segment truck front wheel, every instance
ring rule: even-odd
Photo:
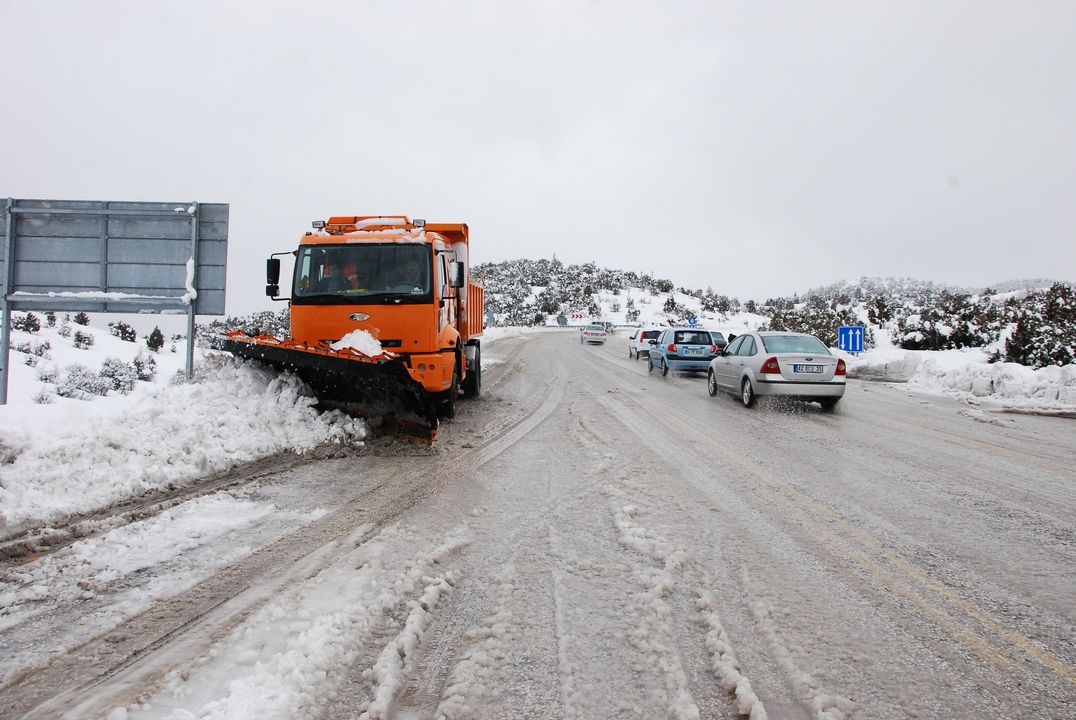
[[[481,349],[480,345],[475,345],[473,366],[464,380],[462,386],[465,398],[470,399],[479,397],[481,390]]]
[[[438,409],[438,417],[446,419],[450,419],[455,417],[456,401],[459,389],[458,374],[458,368],[454,367],[450,388],[443,392]]]

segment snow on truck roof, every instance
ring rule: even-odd
[[[402,216],[332,216],[326,221],[314,221],[313,226],[318,233],[307,233],[301,240],[301,244],[345,244],[349,242],[364,242],[372,240],[397,243],[434,241],[439,238],[448,243],[455,244],[460,243],[469,244],[468,226],[464,223],[429,223],[420,219],[413,220]],[[433,238],[427,238],[427,232],[434,234]]]

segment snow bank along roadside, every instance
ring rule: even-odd
[[[201,358],[196,383],[168,386],[140,383],[132,395],[99,397],[91,401],[62,399],[43,405],[21,402],[0,408],[0,539],[78,513],[88,512],[146,492],[166,488],[282,451],[304,452],[324,443],[355,443],[366,437],[366,424],[336,411],[319,414],[297,378],[248,363],[227,363],[218,358]],[[77,360],[97,367],[106,356],[136,346],[91,328],[81,328],[96,335],[98,343],[89,351],[68,348],[59,360],[61,365]],[[530,330],[517,327],[488,328],[482,340],[487,346]],[[32,368],[17,365],[13,381],[32,381]]]
[[[0,538],[76,513],[87,512],[148,491],[164,489],[242,463],[283,451],[303,452],[327,442],[351,443],[361,441],[366,435],[365,423],[336,411],[320,414],[314,409],[315,399],[304,394],[300,380],[246,363],[219,363],[203,370],[197,383],[150,388],[134,395],[103,398],[93,402],[67,402],[57,405],[23,406],[0,413],[0,451],[5,461],[0,468]]]
[[[836,350],[849,364],[849,377],[867,380],[905,382],[919,389],[950,394],[967,399],[974,398],[997,402],[1005,406],[1035,409],[1060,410],[1076,410],[1076,365],[1054,366],[1036,369],[1010,362],[989,363],[987,351],[980,349],[937,351],[914,351],[891,347],[881,347],[856,357]]]

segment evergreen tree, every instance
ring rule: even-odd
[[[159,328],[155,326],[154,330],[146,337],[146,344],[148,348],[154,352],[157,352],[163,346],[165,341],[163,334]]]

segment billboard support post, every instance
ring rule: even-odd
[[[10,358],[10,336],[11,308],[8,296],[11,289],[13,274],[14,244],[13,240],[14,220],[14,199],[8,198],[6,202],[5,217],[5,231],[3,247],[4,271],[0,279],[3,303],[2,314],[2,328],[0,328],[0,405],[6,404]]]
[[[186,353],[186,378],[189,382],[193,376],[194,347],[195,337],[195,308],[197,288],[199,224],[199,207],[197,202],[192,202],[189,212],[191,219],[191,258],[189,262],[189,281],[187,290],[188,294],[194,291],[194,296],[188,296],[188,315]]]

